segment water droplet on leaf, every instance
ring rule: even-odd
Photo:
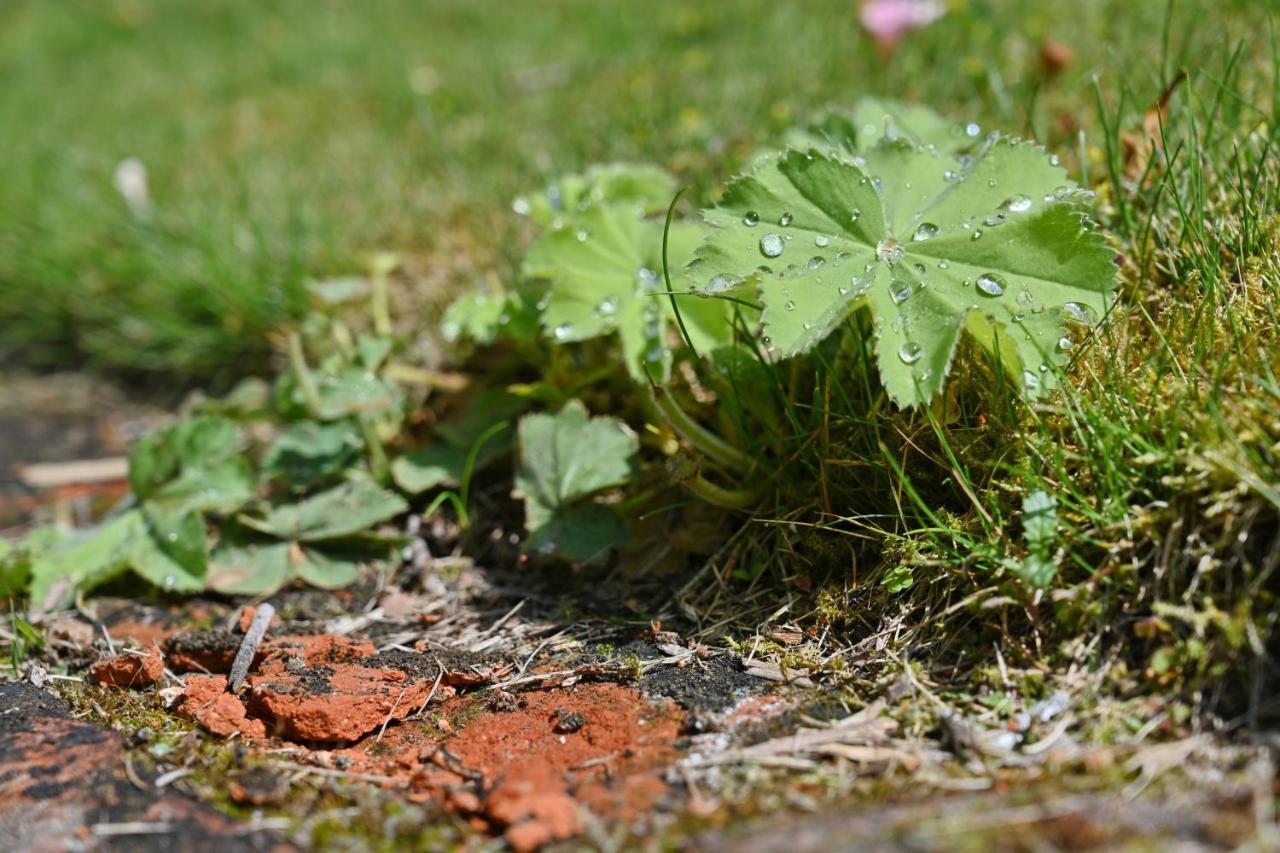
[[[925,241],[931,238],[937,234],[939,230],[938,226],[930,222],[922,222],[916,229],[912,238],[915,241]]]
[[[923,351],[921,345],[915,342],[906,342],[899,348],[898,355],[902,362],[906,364],[912,364],[916,362],[921,358]]]
[[[886,237],[878,242],[876,249],[877,256],[882,261],[892,266],[898,262],[904,254],[904,250],[900,243],[892,237]]]
[[[775,258],[781,255],[784,250],[784,243],[781,237],[774,233],[770,233],[763,236],[759,243],[760,250],[766,257]]]
[[[1001,296],[1004,292],[1007,285],[1006,280],[1000,275],[996,273],[986,273],[976,278],[976,285],[979,291],[988,296],[995,297]]]

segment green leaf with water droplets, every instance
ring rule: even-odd
[[[762,317],[763,341],[786,357],[808,350],[858,310],[869,310],[876,332],[875,349],[882,383],[893,400],[904,407],[926,402],[942,388],[962,333],[988,352],[1028,398],[1050,391],[1078,332],[1104,314],[1115,283],[1114,253],[1085,220],[1080,195],[1054,160],[1033,144],[1002,138],[990,140],[975,154],[955,159],[901,142],[883,141],[864,155],[863,166],[817,151],[778,154],[730,185],[720,206],[704,214],[713,229],[685,274],[706,291],[717,292],[727,283],[756,289],[765,306]]]
[[[528,547],[540,553],[557,553],[570,559],[587,559],[626,541],[626,527],[608,507],[591,505],[588,500],[598,492],[627,483],[633,473],[633,459],[638,449],[638,438],[617,418],[590,416],[582,403],[573,399],[555,414],[541,413],[522,417],[518,429],[518,467],[513,495],[526,501],[526,525],[530,534]]]
[[[651,165],[616,163],[591,166],[585,173],[562,176],[540,193],[519,197],[513,203],[513,209],[543,227],[576,223],[579,215],[598,204],[617,204],[642,216],[654,215],[665,211],[676,191],[675,180],[661,168]]]
[[[813,148],[852,152],[870,149],[882,139],[903,140],[922,148],[934,147],[939,153],[952,154],[971,148],[979,142],[980,127],[975,123],[960,124],[943,117],[926,106],[910,105],[886,99],[867,97],[859,100],[851,110],[843,109],[830,110],[802,127],[794,129],[785,136],[785,146],[799,150]]]
[[[547,334],[560,343],[581,341],[618,332],[626,368],[637,381],[665,382],[670,370],[676,319],[662,274],[663,222],[639,218],[629,206],[615,204],[594,206],[579,216],[576,227],[549,230],[531,248],[524,265],[525,275],[549,281],[540,319]],[[685,327],[696,350],[700,353],[733,340],[732,303],[681,294],[676,296]],[[667,253],[671,271],[677,271],[691,258],[702,234],[695,224],[673,223],[669,232]],[[682,280],[673,274],[673,286]]]

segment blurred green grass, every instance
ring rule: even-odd
[[[427,4],[398,0],[225,0],[8,0],[0,14],[0,118],[7,156],[0,157],[0,363],[38,368],[85,367],[215,384],[261,368],[273,349],[270,335],[303,311],[305,278],[360,270],[363,252],[388,248],[411,254],[436,287],[459,288],[478,273],[469,250],[507,277],[523,246],[509,199],[555,173],[611,159],[642,159],[667,165],[706,194],[762,143],[811,110],[874,93],[923,102],[951,115],[1034,135],[1055,147],[1074,147],[1076,126],[1093,129],[1095,73],[1106,97],[1139,115],[1178,66],[1198,67],[1208,52],[1225,50],[1213,29],[1183,26],[1181,38],[1164,38],[1164,2],[955,2],[944,20],[908,38],[891,58],[881,57],[859,26],[852,0],[694,2],[670,0],[543,0],[514,4],[443,0]],[[1176,6],[1176,19],[1248,30],[1266,21],[1250,0],[1185,0]],[[134,217],[113,185],[113,173],[124,158],[141,159],[148,171],[154,216]],[[1076,60],[1053,80],[1040,71],[1040,44],[1049,36],[1071,48]],[[448,294],[421,294],[435,304]]]

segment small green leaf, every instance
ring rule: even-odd
[[[57,609],[71,602],[76,590],[86,588],[120,574],[129,567],[137,536],[144,531],[142,514],[133,509],[96,528],[83,531],[36,555],[30,567],[31,586],[30,593],[33,606],[45,610]]]
[[[1015,571],[1022,579],[1032,586],[1043,589],[1048,587],[1057,572],[1056,564],[1050,556],[1033,553],[1021,561],[1015,564]]]
[[[352,367],[336,372],[317,372],[315,380],[320,406],[315,415],[323,420],[336,420],[361,414],[382,412],[396,406],[400,401],[400,395],[396,389],[367,369]]]
[[[1022,503],[1023,517],[1023,536],[1029,550],[1044,554],[1056,543],[1058,523],[1056,510],[1057,502],[1053,496],[1041,490],[1037,490],[1026,495]]]
[[[366,480],[353,480],[298,502],[274,506],[263,519],[241,519],[244,523],[260,531],[280,538],[307,542],[342,538],[356,534],[405,512],[409,508],[400,496]]]
[[[881,586],[891,593],[898,593],[910,588],[914,585],[914,578],[911,566],[904,564],[899,564],[889,569],[881,581]]]
[[[452,342],[466,338],[483,345],[491,344],[496,338],[501,328],[503,315],[508,309],[507,295],[498,295],[480,291],[473,291],[463,295],[450,304],[446,310],[441,325],[441,331],[445,340]]]
[[[131,454],[129,480],[135,495],[141,500],[155,502],[179,514],[194,512],[231,512],[253,497],[254,487],[252,470],[241,454],[239,431],[231,421],[218,417],[199,417],[178,422],[172,426],[153,432],[142,439]]]
[[[127,559],[129,568],[154,586],[167,592],[196,592],[204,588],[207,567],[206,540],[203,521],[196,515],[177,516],[148,507],[144,510],[145,520],[133,536]]]
[[[307,282],[306,288],[316,303],[324,307],[334,307],[362,300],[368,297],[370,289],[367,279],[356,277],[339,277],[325,280]]]
[[[389,356],[393,347],[393,343],[389,338],[369,335],[362,335],[357,339],[356,350],[357,360],[360,366],[369,371],[375,371],[379,369]]]
[[[299,548],[302,558],[293,568],[297,577],[310,585],[324,589],[338,589],[348,586],[358,578],[360,565],[359,561],[346,559],[312,548]]]
[[[26,588],[30,580],[31,558],[20,546],[12,543],[8,540],[0,539],[0,597],[6,598],[21,594]]]
[[[521,418],[518,431],[520,464],[516,480],[516,496],[533,500],[542,506],[554,509],[626,482],[633,473],[632,458],[639,448],[635,435],[619,420],[611,417],[591,417],[581,401],[571,400],[556,414],[538,413]]]
[[[195,392],[194,401],[188,404],[190,413],[200,415],[218,415],[241,421],[268,415],[271,399],[270,384],[257,377],[250,377],[240,381],[224,396],[216,399],[203,397],[201,392]]]
[[[408,453],[398,457],[392,462],[391,471],[396,485],[402,490],[411,494],[418,494],[443,485],[455,486],[459,484],[463,475],[468,451],[446,443],[437,443]]]
[[[526,548],[531,553],[548,556],[556,555],[575,562],[590,562],[624,546],[628,540],[628,531],[625,521],[610,507],[593,503],[561,509],[544,516],[533,516]]]
[[[212,590],[227,595],[263,595],[276,591],[288,581],[291,567],[290,544],[277,542],[266,543],[247,541],[238,537],[227,539],[216,548],[211,556],[207,586]]]
[[[624,484],[633,474],[632,459],[639,448],[636,436],[619,420],[607,417],[590,417],[584,405],[573,399],[556,414],[532,414],[521,419],[518,430],[519,463],[513,495],[526,501],[526,526],[531,534],[528,547],[541,553],[558,552],[572,559],[587,559],[579,555],[593,556],[625,540],[625,526],[608,507],[591,508],[581,503],[602,490]]]
[[[280,480],[293,489],[304,489],[339,478],[344,471],[357,463],[363,441],[357,428],[348,421],[321,422],[303,421],[291,425],[277,437],[265,453],[263,460],[263,473],[267,478]]]
[[[616,204],[592,206],[578,217],[575,226],[548,231],[531,248],[524,264],[524,275],[549,281],[549,290],[542,304],[541,322],[546,333],[559,343],[581,341],[618,332],[626,368],[637,381],[665,381],[671,368],[671,338],[677,323],[662,274],[663,222],[639,219],[630,207]],[[699,352],[733,340],[731,302],[680,295],[676,297],[689,336]],[[690,259],[701,235],[698,227],[674,222],[669,233],[668,260],[672,271],[678,270]]]
[[[946,158],[901,142],[884,142],[865,154],[862,167],[818,151],[787,153],[771,159],[729,186],[721,206],[705,214],[714,229],[686,274],[708,293],[741,282],[756,288],[764,304],[762,340],[784,357],[806,351],[841,325],[854,310],[869,310],[876,330],[876,353],[881,379],[891,398],[904,407],[927,402],[942,387],[962,332],[990,354],[1028,398],[1050,391],[1073,343],[1073,330],[1103,316],[1115,283],[1114,254],[1103,237],[1088,227],[1066,174],[1035,145],[999,138],[966,159]]]
[[[675,180],[663,170],[654,166],[619,163],[593,166],[582,175],[568,175],[551,184],[542,193],[516,198],[512,209],[544,227],[572,222],[576,216],[594,205],[604,203],[618,203],[643,216],[664,212],[676,192]]]
[[[145,535],[138,536],[138,544],[132,556],[134,570],[153,584],[168,591],[195,591],[201,589],[206,572],[208,543],[203,517],[194,513],[178,513],[153,504],[144,504],[142,510],[145,523]]]

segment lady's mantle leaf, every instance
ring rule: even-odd
[[[135,447],[130,456],[129,479],[132,490],[139,499],[158,504],[179,514],[210,511],[228,512],[237,508],[254,495],[253,473],[239,450],[240,434],[233,422],[219,417],[196,417],[147,434]]]
[[[400,496],[366,480],[353,480],[297,502],[274,506],[262,520],[244,518],[243,522],[261,532],[281,538],[305,542],[335,539],[351,536],[405,512],[408,506]]]
[[[714,230],[686,272],[705,292],[720,292],[748,280],[757,286],[764,304],[764,342],[785,355],[803,352],[824,338],[858,308],[870,309],[876,330],[876,351],[881,378],[890,396],[902,406],[926,402],[941,388],[964,330],[1033,398],[1048,390],[1073,344],[1073,331],[1102,317],[1115,284],[1113,254],[1101,235],[1089,229],[1067,176],[1038,146],[998,138],[972,156],[953,160],[902,142],[883,141],[855,163],[818,152],[787,151],[731,184],[720,207],[704,214]]]
[[[953,154],[976,145],[981,129],[975,124],[959,125],[925,106],[905,104],[887,99],[864,97],[855,104],[852,110],[830,110],[803,128],[791,131],[786,137],[787,146],[800,150],[829,148],[846,153],[869,150],[881,139],[904,140],[919,147],[935,149],[943,154]]]
[[[592,166],[584,174],[566,175],[550,185],[541,193],[517,198],[513,203],[513,209],[544,227],[559,227],[567,223],[576,223],[578,215],[598,204],[619,203],[643,216],[660,213],[665,210],[676,190],[674,179],[662,169],[649,165],[617,163]]]
[[[630,206],[615,204],[591,207],[578,217],[576,226],[549,231],[534,244],[525,261],[525,275],[550,281],[541,316],[545,331],[559,342],[581,341],[618,331],[627,368],[636,381],[665,381],[671,366],[669,339],[677,321],[661,274],[663,222],[640,219]],[[732,305],[725,301],[678,296],[680,311],[693,344],[699,352],[732,340]],[[690,259],[702,233],[696,226],[673,222],[669,234],[668,259],[672,270],[677,270]]]
[[[513,495],[525,500],[530,549],[543,553],[558,553],[571,559],[588,559],[626,542],[626,528],[609,508],[583,503],[591,494],[626,483],[632,473],[632,458],[639,448],[636,436],[614,417],[590,417],[582,403],[573,400],[555,414],[536,414],[523,417],[518,428],[519,462]]]
[[[147,503],[144,510],[132,509],[97,528],[58,542],[34,557],[30,565],[31,599],[38,607],[60,607],[70,601],[76,591],[88,589],[131,569],[153,585],[170,592],[191,592],[203,589],[206,564],[204,523],[197,514],[178,514]]]

